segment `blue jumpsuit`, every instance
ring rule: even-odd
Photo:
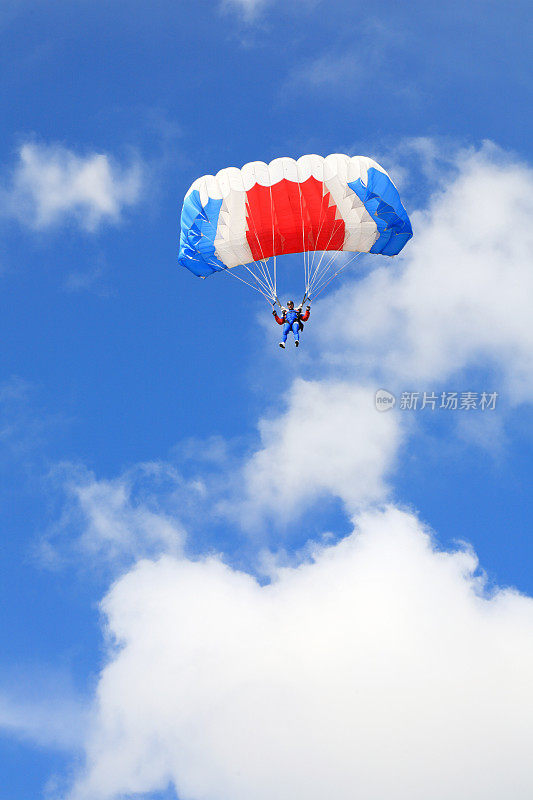
[[[286,342],[289,331],[292,330],[294,337],[295,341],[299,341],[299,315],[298,310],[294,309],[292,310],[287,310],[286,315],[286,321],[283,327],[282,337],[282,341]]]

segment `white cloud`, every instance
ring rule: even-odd
[[[352,383],[295,380],[287,394],[289,399],[287,409],[273,420],[261,420],[260,427],[262,446],[250,459],[244,468],[245,487],[247,499],[241,509],[244,518],[273,513],[282,518],[290,518],[305,507],[310,508],[319,499],[332,495],[342,498],[351,510],[362,504],[383,499],[387,492],[384,477],[393,465],[402,436],[397,415],[377,414],[374,403],[374,390]]]
[[[344,286],[320,305],[320,313],[316,313],[311,334],[322,353],[322,360],[349,374],[355,368],[359,374],[387,376],[388,381],[412,382],[437,381],[452,376],[467,367],[495,368],[499,374],[496,390],[505,389],[509,398],[519,402],[530,398],[533,387],[533,326],[529,301],[533,294],[533,272],[531,265],[533,230],[530,221],[533,211],[533,171],[508,157],[489,143],[480,150],[456,153],[456,169],[449,167],[427,209],[412,214],[414,237],[397,260],[384,262],[378,255],[374,260],[375,269],[364,279]],[[342,324],[332,326],[329,320],[342,309]]]
[[[193,562],[165,557],[156,563],[143,562],[116,583],[103,604],[113,645],[99,684],[95,723],[87,748],[87,766],[70,796],[74,800],[106,800],[136,793],[163,790],[171,782],[182,800],[319,799],[407,800],[468,798],[529,800],[533,792],[529,745],[533,731],[533,600],[506,589],[487,595],[472,552],[439,552],[413,516],[393,509],[364,515],[358,532],[332,547],[317,550],[314,562],[281,570],[273,584],[261,587],[249,575],[237,572],[214,558]]]
[[[116,223],[120,220],[123,209],[139,201],[143,180],[143,168],[139,160],[135,159],[126,167],[119,166],[108,155],[96,153],[80,156],[60,145],[48,146],[26,143],[19,149],[19,158],[12,175],[10,185],[0,194],[0,209],[3,215],[15,218],[35,229],[43,229],[70,221],[74,221],[87,231],[93,231],[104,223]]]

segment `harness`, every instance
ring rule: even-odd
[[[293,310],[287,310],[286,315],[286,320],[291,326],[295,321],[299,321],[300,313],[300,311],[296,309],[291,309]]]

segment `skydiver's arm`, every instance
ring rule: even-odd
[[[276,322],[280,325],[284,324],[285,320],[285,313],[282,313],[282,317],[281,318],[279,317],[278,316],[275,310],[272,312],[275,318]]]
[[[310,306],[307,306],[305,314],[303,314],[300,318],[302,322],[304,322],[308,320],[310,315]]]

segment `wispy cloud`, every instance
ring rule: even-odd
[[[280,92],[285,96],[289,92],[306,94],[330,92],[332,99],[339,98],[344,100],[348,97],[375,96],[376,92],[402,96],[412,102],[417,100],[417,95],[411,82],[403,75],[401,82],[391,67],[394,55],[398,56],[409,44],[409,38],[405,31],[397,27],[389,27],[365,12],[358,21],[358,37],[355,43],[351,37],[348,41],[341,28],[335,42],[318,54],[298,56],[296,51],[295,60],[287,75]]]
[[[220,0],[220,8],[225,12],[231,11],[238,15],[247,27],[261,25],[268,9],[275,10],[275,6],[282,7],[284,12],[289,12],[293,11],[295,15],[309,12],[316,6],[320,4],[321,0],[293,0],[289,3],[285,3],[281,0]]]
[[[12,171],[6,187],[0,194],[0,212],[3,216],[14,218],[31,228],[41,230],[66,223],[73,222],[87,231],[94,231],[106,223],[115,224],[119,222],[124,209],[137,203],[141,196],[144,172],[142,163],[138,157],[133,157],[128,165],[119,165],[110,155],[98,153],[79,155],[61,145],[45,145],[27,142],[18,150],[18,160]]]
[[[356,82],[362,77],[361,60],[355,53],[345,53],[339,56],[336,52],[332,54],[325,54],[317,58],[305,61],[295,66],[289,74],[284,84],[284,91],[307,91],[320,90],[328,88],[343,89],[353,92]]]
[[[30,455],[40,451],[44,444],[58,425],[64,425],[66,421],[59,416],[44,412],[42,408],[38,406],[37,398],[39,394],[38,387],[17,375],[13,376],[0,384],[0,461],[9,464],[12,470],[16,464],[24,463]]]
[[[233,10],[241,14],[247,22],[252,22],[257,16],[258,12],[264,9],[268,5],[272,4],[273,0],[222,0],[221,5],[222,9],[227,10]]]
[[[87,291],[92,292],[102,297],[108,297],[111,291],[106,281],[105,270],[103,264],[97,263],[96,265],[84,271],[80,270],[76,270],[69,273],[66,277],[63,285],[66,291],[74,293]]]
[[[19,665],[15,674],[8,676],[3,674],[0,680],[0,730],[22,740],[48,748],[68,751],[79,750],[84,743],[84,735],[88,722],[89,704],[80,697],[72,685],[71,677],[64,671]]]
[[[186,482],[171,464],[154,462],[136,465],[113,480],[96,479],[94,475],[81,467],[65,463],[55,469],[49,479],[51,489],[59,486],[64,495],[63,512],[61,518],[49,531],[40,544],[38,551],[42,562],[51,568],[59,565],[74,554],[84,559],[88,557],[95,566],[112,565],[115,570],[127,568],[132,562],[144,557],[155,557],[162,553],[180,554],[184,541],[184,531],[179,519],[178,509],[185,510],[187,496],[193,495],[195,500],[202,495],[203,487],[194,482]]]

